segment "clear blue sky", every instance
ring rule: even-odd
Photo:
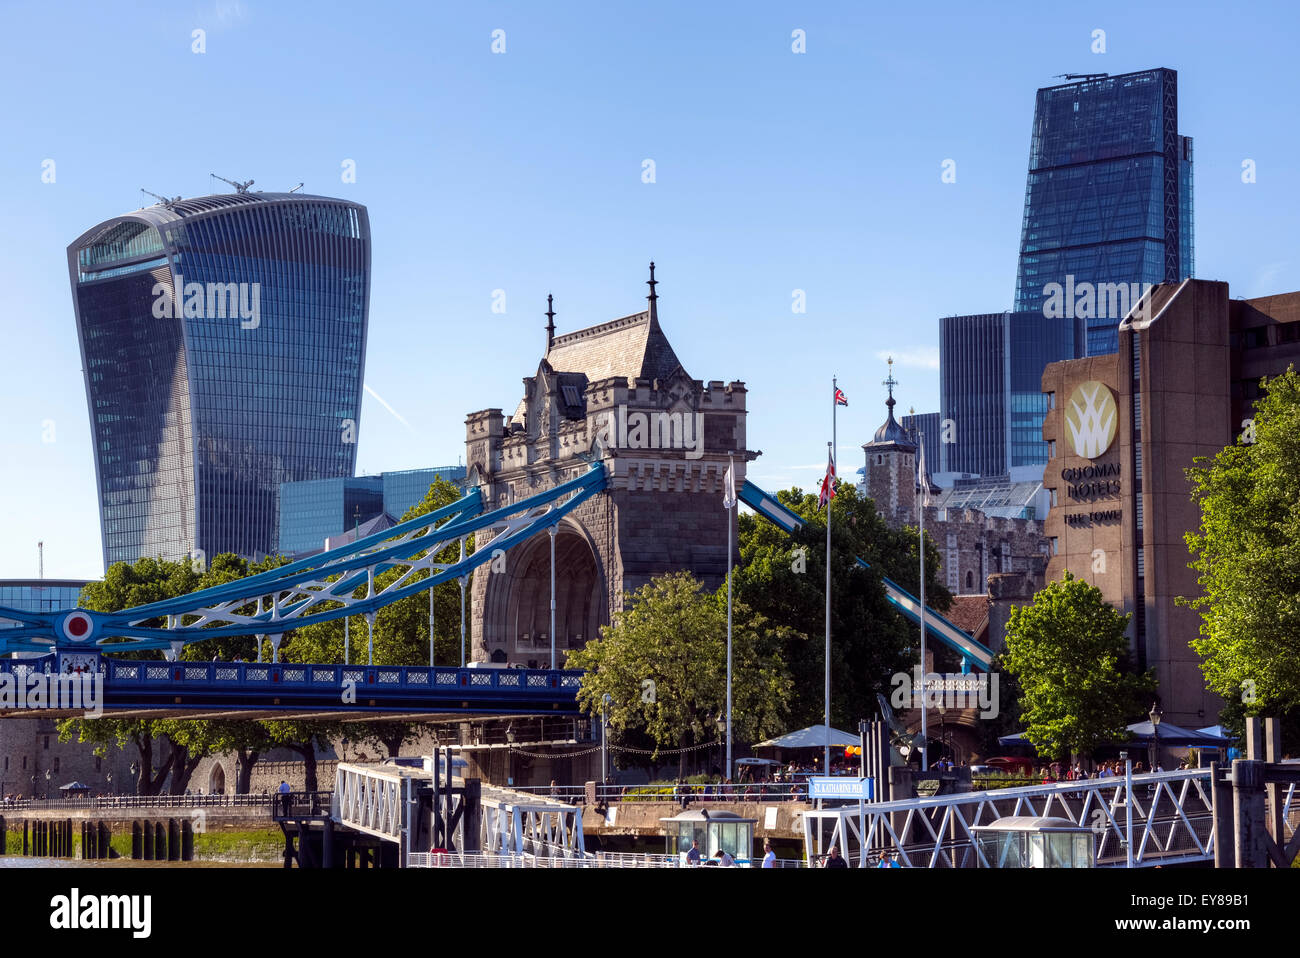
[[[208,173],[357,200],[370,208],[374,269],[366,382],[409,426],[368,395],[362,410],[358,470],[371,472],[457,462],[468,410],[514,406],[541,355],[546,293],[554,292],[561,332],[642,309],[648,260],[657,261],[662,325],[694,378],[747,381],[750,447],[764,451],[749,473],[763,487],[814,486],[825,463],[831,375],[838,375],[851,403],[839,413],[840,474],[861,466],[860,445],[883,419],[884,355],[896,356],[901,408],[937,409],[937,317],[1011,306],[1034,93],[1062,72],[1123,72],[1165,65],[1180,72],[1180,131],[1195,138],[1196,272],[1247,296],[1300,289],[1300,130],[1295,122],[1297,13],[1292,5],[1136,4],[931,4],[897,15],[863,3],[292,3],[245,1],[214,3],[4,3],[0,8],[0,180],[6,217],[0,235],[5,353],[0,388],[0,577],[34,576],[42,538],[49,578],[102,575],[90,432],[66,267],[66,245],[92,224],[148,203],[138,189],[188,197],[217,191]],[[1256,160],[1258,182],[1241,183],[1243,159]],[[792,290],[806,291],[807,313],[791,313]],[[343,160],[356,161],[356,184],[340,182]],[[956,160],[956,183],[940,182],[943,160]],[[492,290],[506,291],[506,314],[491,312]],[[794,29],[806,31],[806,54],[791,53]],[[194,29],[206,29],[206,53],[191,52]],[[493,30],[505,30],[506,53],[491,53]],[[656,161],[656,183],[640,181],[645,158]],[[1105,30],[1106,53],[1092,54],[1093,30]],[[55,160],[55,183],[41,182],[44,160]]]

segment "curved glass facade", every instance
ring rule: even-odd
[[[232,194],[159,205],[110,221],[87,232],[69,248],[69,264],[86,377],[100,497],[105,565],[152,555],[176,560],[199,550],[206,558],[227,551],[250,557],[276,549],[280,483],[353,475],[368,315],[370,244],[366,208],[339,200],[299,194]]]

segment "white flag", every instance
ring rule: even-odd
[[[724,476],[724,509],[731,510],[736,504],[737,499],[735,487],[734,464],[730,464]]]
[[[919,450],[918,465],[918,480],[921,492],[917,508],[922,509],[930,505],[930,486],[926,466],[923,438],[919,432],[917,434]]]

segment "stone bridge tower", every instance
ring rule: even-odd
[[[546,351],[534,375],[524,378],[524,396],[510,417],[497,408],[472,413],[467,417],[466,464],[492,508],[544,491],[587,471],[594,461],[604,462],[610,476],[606,491],[582,504],[559,524],[555,542],[557,663],[562,666],[566,651],[584,646],[623,607],[624,596],[665,571],[690,570],[713,589],[725,580],[727,531],[722,489],[730,451],[735,453],[737,490],[743,483],[747,461],[757,456],[746,451],[745,384],[691,379],[659,326],[654,263],[650,266],[648,310],[557,337],[548,296]],[[550,654],[550,541],[543,533],[507,553],[504,563],[487,563],[475,570],[471,592],[472,660],[545,666]]]

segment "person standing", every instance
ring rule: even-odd
[[[840,856],[838,846],[832,846],[823,867],[828,868],[848,868],[848,862]]]
[[[288,817],[290,813],[291,803],[291,788],[285,780],[282,780],[278,788],[281,804],[283,816]]]
[[[773,849],[769,841],[764,841],[764,855],[761,868],[774,868],[776,857]]]

